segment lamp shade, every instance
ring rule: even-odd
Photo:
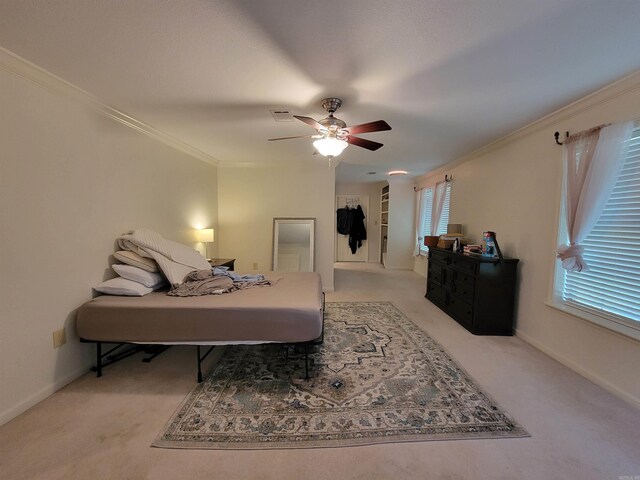
[[[197,230],[197,238],[198,242],[205,243],[210,243],[214,242],[214,229],[200,229],[202,230]]]
[[[334,157],[339,155],[348,145],[346,141],[333,137],[326,137],[313,142],[314,147],[316,148],[321,155],[329,157]]]

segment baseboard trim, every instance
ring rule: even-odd
[[[635,407],[640,409],[640,399],[612,384],[600,376],[589,370],[579,365],[553,350],[545,346],[530,336],[517,329],[516,328],[515,335],[527,343],[584,377]]]
[[[0,426],[4,425],[29,409],[47,398],[54,393],[89,371],[91,364],[87,364],[52,384],[42,389],[18,404],[1,413],[0,416]]]

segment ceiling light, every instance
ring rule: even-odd
[[[345,141],[332,136],[328,136],[312,142],[314,146],[321,155],[329,157],[334,157],[339,155],[349,144]]]
[[[409,172],[402,170],[396,170],[388,172],[388,175],[391,176],[405,175]]]

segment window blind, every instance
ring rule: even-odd
[[[583,242],[585,259],[589,268],[586,272],[565,272],[564,285],[562,291],[563,300],[569,305],[587,310],[613,320],[628,319],[640,323],[640,127],[636,126],[633,132],[628,155],[619,177],[600,218],[591,232]]]
[[[423,210],[422,209],[423,214],[420,223],[420,235],[423,239],[426,236],[430,235],[431,224],[432,220],[432,213],[434,192],[433,188],[428,188],[423,190],[422,202]],[[440,235],[447,233],[447,225],[449,221],[450,193],[451,187],[450,183],[446,183],[446,189],[444,202],[440,221],[438,227],[437,234]],[[421,252],[425,253],[429,250],[421,241],[420,248]]]

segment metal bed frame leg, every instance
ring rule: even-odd
[[[200,355],[200,347],[201,346],[197,345],[197,379],[198,383],[201,383],[202,381],[201,360]]]
[[[97,342],[96,345],[97,358],[96,367],[96,376],[101,378],[102,374],[102,346],[101,342]]]
[[[215,345],[210,347],[206,353],[202,356],[200,354],[200,345],[196,345],[197,361],[197,379],[198,383],[202,383],[203,379],[201,368],[201,364],[211,352],[215,347]]]
[[[304,347],[305,355],[305,379],[309,379],[309,345],[307,344],[306,343]]]

